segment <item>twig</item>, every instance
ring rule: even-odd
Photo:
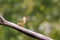
[[[43,35],[29,30],[20,26],[18,26],[18,25],[11,22],[7,21],[0,15],[0,24],[5,25],[12,28],[17,30],[25,34],[34,38],[37,38],[39,40],[52,40],[52,39],[48,37]]]

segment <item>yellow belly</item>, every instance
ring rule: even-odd
[[[23,22],[19,22],[18,24],[19,26],[23,26],[25,24]]]

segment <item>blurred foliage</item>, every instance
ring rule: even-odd
[[[0,0],[0,13],[3,14],[4,18],[9,21],[15,23],[19,22],[17,21],[19,20],[24,16],[28,16],[28,19],[26,20],[28,20],[26,24],[25,23],[25,28],[26,28],[33,31],[37,32],[50,37],[55,40],[60,40],[60,0]],[[0,25],[0,40],[38,40],[34,38],[32,38],[22,33],[15,30],[16,29],[8,28],[10,27]]]

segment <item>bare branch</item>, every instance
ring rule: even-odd
[[[0,15],[0,24],[5,25],[12,28],[24,33],[25,34],[34,38],[36,38],[40,40],[52,40],[52,39],[48,37],[43,35],[29,30],[20,26],[18,26],[18,25],[11,22],[7,21]]]

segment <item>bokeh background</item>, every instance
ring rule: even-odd
[[[17,24],[18,21],[24,16],[28,16],[28,18],[26,24],[25,23],[24,27],[30,30],[34,31],[38,33],[40,33],[44,35],[48,36],[53,39],[56,40],[60,40],[60,0],[0,0],[0,13],[3,14],[4,18],[9,21]],[[37,40],[37,39],[30,37],[20,32],[19,32],[16,30],[3,25],[0,25],[0,40]]]

